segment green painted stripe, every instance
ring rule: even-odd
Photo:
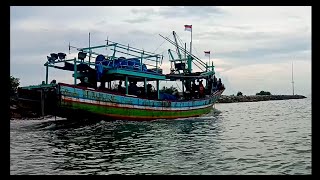
[[[193,110],[185,111],[157,111],[138,109],[133,109],[118,107],[97,106],[95,105],[78,102],[62,101],[61,106],[63,108],[68,108],[78,110],[82,110],[93,113],[97,114],[106,115],[115,115],[133,117],[157,118],[175,117],[179,118],[180,117],[187,117],[200,115],[208,113],[213,108],[210,106],[206,108]]]

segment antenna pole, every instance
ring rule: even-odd
[[[91,55],[90,42],[90,31],[89,34],[89,65],[91,60]]]
[[[294,86],[293,73],[293,61],[292,64],[292,84],[293,94],[294,96]]]

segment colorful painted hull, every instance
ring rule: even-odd
[[[184,101],[177,101],[155,100],[148,99],[137,97],[128,96],[111,92],[98,91],[96,90],[61,83],[59,85],[60,103],[59,101],[60,116],[66,117],[90,115],[97,116],[102,116],[113,119],[132,120],[144,120],[167,119],[171,119],[191,117],[199,116],[208,113],[213,109],[213,105],[220,96],[224,90],[219,91],[204,99],[200,99]]]

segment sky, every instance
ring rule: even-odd
[[[79,47],[88,47],[88,33],[91,33],[91,46],[105,44],[107,39],[163,55],[164,57],[161,67],[165,73],[169,73],[170,66],[167,50],[176,48],[158,35],[160,34],[173,40],[172,31],[176,32],[181,40],[189,44],[191,37],[191,32],[185,30],[183,25],[192,25],[192,53],[203,61],[208,62],[209,58],[205,56],[204,51],[211,51],[210,61],[214,63],[216,75],[226,85],[225,95],[237,94],[239,90],[245,95],[252,95],[263,90],[276,94],[292,94],[292,63],[293,67],[294,88],[295,94],[311,96],[311,6],[305,6],[168,6],[108,6],[102,7],[88,6],[66,6],[10,6],[10,74],[20,79],[21,86],[40,84],[45,78],[45,68],[44,64],[47,60],[46,56],[53,52],[63,52],[67,54],[67,58],[75,58],[77,51],[71,50],[69,55],[68,45]],[[72,73],[50,68],[49,73],[49,82],[54,78],[58,82],[73,83]],[[164,82],[159,86],[171,86],[169,82]],[[194,71],[198,70],[195,66]]]

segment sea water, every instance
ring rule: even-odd
[[[100,175],[117,174],[156,174],[197,175],[235,175],[258,174],[268,175],[275,174],[311,174],[311,136],[311,98],[289,100],[219,104],[215,105],[215,110],[201,117],[172,120],[159,120],[147,122],[110,121],[106,120],[94,121],[68,121],[64,119],[24,120],[10,120],[10,174],[96,174]]]

